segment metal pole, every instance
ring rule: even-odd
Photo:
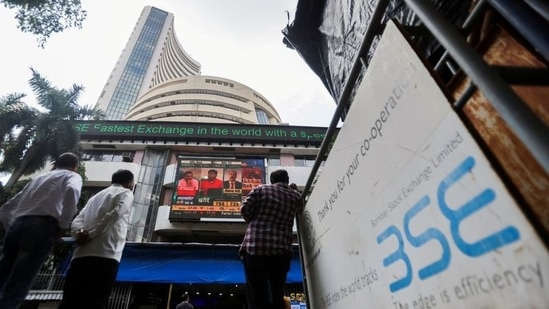
[[[326,152],[332,141],[335,131],[343,110],[347,106],[347,102],[349,98],[361,69],[361,61],[366,64],[362,56],[368,52],[376,35],[378,34],[380,25],[389,2],[389,0],[380,0],[373,13],[369,26],[366,31],[363,41],[351,70],[331,121],[320,147],[319,152],[315,161],[313,167],[303,191],[304,196],[307,197],[311,188],[314,179]]]
[[[548,21],[549,21],[549,2],[546,0],[524,0],[528,5],[544,18]]]
[[[422,0],[405,0],[436,38],[448,51],[452,57],[483,93],[504,120],[529,150],[545,171],[549,174],[549,129],[524,103],[502,78],[489,67],[453,26],[436,11],[428,1]]]
[[[471,82],[459,99],[455,101],[454,105],[453,105],[455,110],[460,110],[464,107],[467,102],[473,95],[477,89],[476,85],[472,84]]]
[[[169,293],[168,296],[166,309],[170,309],[170,306],[172,294],[173,284],[170,283],[169,289]]]
[[[492,66],[493,69],[505,80],[512,85],[546,86],[549,85],[549,69],[541,68],[519,67],[497,66]]]
[[[318,170],[330,145],[343,110],[347,105],[347,103],[361,69],[361,65],[366,63],[363,55],[368,52],[377,33],[386,9],[390,0],[380,0],[377,5],[372,15],[369,27],[367,29],[361,46],[347,80],[343,91],[341,95],[325,136],[322,142],[317,156],[306,184],[303,191],[303,201],[305,204]],[[299,247],[299,254],[301,263],[304,289],[307,294],[306,299],[306,304],[307,308],[312,309],[310,305],[310,297],[305,268],[305,264],[303,248],[301,244],[301,231],[299,223],[300,217],[300,213],[296,217],[296,225]]]
[[[462,27],[462,28],[467,34],[471,31],[473,27],[480,19],[488,6],[487,0],[481,0],[474,8],[471,13],[466,19]],[[434,69],[438,72],[443,64],[447,61],[448,57],[448,51],[446,50],[436,64]]]
[[[488,0],[493,7],[511,24],[514,26],[517,31],[521,33],[524,37],[536,50],[545,60],[549,61],[549,22],[542,17],[528,5],[522,1],[512,0]]]

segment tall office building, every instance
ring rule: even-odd
[[[97,107],[106,112],[107,119],[114,120],[123,119],[138,97],[153,87],[171,79],[200,74],[200,64],[186,53],[176,38],[174,31],[174,15],[154,7],[147,6],[143,10],[135,26],[129,39],[107,81],[97,103]]]
[[[105,112],[108,120],[178,121],[247,124],[278,124],[282,121],[276,110],[266,98],[251,88],[235,81],[220,77],[200,75],[200,64],[189,56],[180,45],[174,33],[174,15],[149,6],[143,10],[128,42],[112,72],[97,103],[97,107]]]

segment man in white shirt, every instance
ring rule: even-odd
[[[81,193],[82,183],[82,178],[76,171],[79,164],[79,158],[74,153],[63,153],[55,162],[55,169],[47,173],[38,176],[30,182],[17,194],[0,208],[0,218],[7,232],[6,233],[0,259],[0,309],[15,309],[23,302],[31,286],[32,282],[57,239],[62,236],[77,210],[77,204]]]
[[[107,303],[118,272],[119,264],[125,244],[130,210],[134,198],[132,191],[134,184],[134,176],[132,172],[127,170],[119,170],[112,175],[111,186],[94,195],[74,220],[71,227],[71,232],[77,245],[74,251],[71,263],[68,270],[64,287],[63,299],[58,309],[99,309],[104,308]]]

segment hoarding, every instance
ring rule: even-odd
[[[177,163],[174,184],[174,188],[169,221],[194,221],[198,220],[207,221],[241,221],[240,208],[243,200],[254,187],[264,183],[265,175],[264,158],[254,159],[230,160],[224,159],[213,159],[179,158]]]
[[[261,125],[227,124],[180,122],[134,121],[89,120],[91,121],[76,121],[76,129],[80,134],[82,139],[107,139],[111,140],[122,139],[152,141],[203,142],[240,142],[264,144],[269,143],[281,143],[307,145],[320,145],[325,135],[326,128],[322,127],[289,126],[277,125]]]
[[[366,74],[359,87],[347,118],[341,129],[300,221],[304,252],[304,265],[308,286],[308,298],[313,308],[546,308],[549,303],[549,255],[547,249],[466,128],[451,108],[448,100],[396,26],[389,22]]]

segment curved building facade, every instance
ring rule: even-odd
[[[186,53],[178,41],[174,32],[174,15],[154,7],[147,6],[143,10],[137,22],[127,43],[109,77],[99,98],[96,106],[105,112],[106,118],[112,120],[123,119],[138,97],[154,86],[175,78],[200,74],[201,65]]]
[[[254,124],[279,124],[281,120],[277,112],[270,102],[256,91],[245,85],[229,79],[211,76],[199,75],[172,79],[158,84],[139,97],[125,118],[125,120],[140,121],[166,121],[189,122],[227,123]]]
[[[150,81],[149,88],[152,88],[160,84],[170,80],[185,76],[200,75],[200,64],[190,57],[181,46],[176,37],[173,30],[173,18],[168,33],[165,39],[163,48],[159,58],[156,70],[154,71],[154,75]]]
[[[86,168],[83,196],[90,196],[109,186],[114,172],[120,169],[131,170],[135,175],[134,197],[128,221],[127,244],[121,265],[137,265],[141,272],[127,270],[132,278],[119,277],[126,271],[121,267],[107,308],[174,308],[178,301],[175,295],[192,294],[196,308],[242,308],[246,301],[245,280],[235,253],[244,235],[246,225],[239,212],[242,198],[256,186],[265,183],[270,173],[282,167],[288,171],[293,182],[301,187],[305,185],[326,128],[280,126],[280,115],[270,102],[250,87],[226,78],[201,75],[200,64],[191,58],[180,45],[173,31],[173,15],[153,7],[145,7],[129,40],[109,78],[96,106],[106,112],[107,120],[80,122],[77,126],[81,134],[82,161]],[[207,196],[205,190],[191,199],[178,193],[177,186],[182,170],[189,168],[198,180],[204,180],[212,167],[219,171],[219,180],[228,179],[229,171],[235,171],[242,188],[211,188]],[[43,299],[43,295],[49,296],[47,307],[62,299],[63,280],[61,267],[38,276],[29,300]],[[292,262],[294,271],[285,295],[303,294],[301,269],[297,253]],[[222,270],[233,270],[232,277],[211,267],[217,265]],[[178,265],[186,265],[199,273],[195,275]],[[131,260],[129,251],[135,252],[138,260]],[[159,270],[158,265],[175,266],[169,269]],[[151,256],[152,249],[159,256]],[[171,277],[158,277],[168,273]],[[191,252],[199,252],[191,258]]]

